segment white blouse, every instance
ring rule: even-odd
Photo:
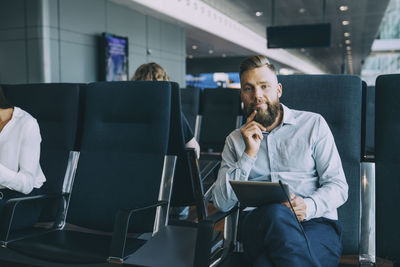
[[[28,113],[18,107],[14,107],[14,109],[11,120],[8,122],[0,133],[0,188],[8,188],[26,194],[30,193],[35,188],[40,188],[46,180],[39,163],[40,155],[40,148],[41,138],[39,126],[36,120]]]

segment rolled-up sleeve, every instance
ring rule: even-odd
[[[317,171],[319,178],[319,188],[305,199],[307,209],[306,220],[321,217],[327,212],[336,209],[346,202],[348,195],[348,187],[339,154],[332,134],[327,123],[321,115],[319,121],[317,137],[313,149],[313,153]]]
[[[218,175],[218,177],[213,190],[213,200],[214,204],[219,210],[223,211],[227,211],[231,209],[237,202],[237,198],[234,193],[229,182],[231,180],[236,180],[247,181],[251,170],[255,163],[256,159],[249,156],[245,153],[239,156],[235,152],[232,141],[230,136],[228,136],[225,143],[224,149],[222,153],[222,160],[220,169]]]

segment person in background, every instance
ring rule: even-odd
[[[152,63],[143,64],[137,68],[134,75],[131,80],[134,81],[144,80],[153,81],[170,81],[168,76],[165,70],[159,65],[157,63],[151,62]],[[198,159],[200,155],[200,147],[194,136],[192,129],[190,127],[186,117],[182,113],[182,122],[184,133],[185,144],[186,148],[195,148],[196,153]]]
[[[0,87],[0,219],[3,219],[4,207],[8,199],[13,198],[36,195],[40,194],[40,188],[46,180],[39,163],[40,157],[40,149],[41,137],[38,123],[30,114],[18,107],[14,107],[8,104],[5,97],[2,89]],[[39,212],[36,208],[26,210],[22,216],[14,219],[12,229],[21,228],[34,224],[38,220]]]

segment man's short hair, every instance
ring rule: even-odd
[[[255,56],[249,57],[242,61],[239,67],[239,72],[240,78],[244,72],[247,71],[257,68],[265,66],[269,69],[276,74],[276,70],[273,64],[271,64],[267,58],[268,57],[266,57],[262,55],[259,55]]]

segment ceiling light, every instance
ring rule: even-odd
[[[342,25],[346,26],[350,24],[350,22],[348,21],[342,21]]]
[[[224,54],[223,52],[222,57],[225,58],[226,56],[225,52]]]
[[[346,45],[347,44],[350,44],[352,42],[349,40],[345,40]]]
[[[209,54],[213,54],[214,52],[214,51],[210,49],[208,52]]]
[[[299,14],[300,12],[301,14],[305,12],[305,9],[304,8],[300,8],[299,10]]]
[[[349,46],[346,47],[347,50],[351,50],[351,47]]]
[[[187,57],[190,59],[194,58],[193,57],[193,55],[188,55]]]
[[[349,37],[350,35],[350,33],[349,32],[345,32],[344,35],[345,37]]]
[[[347,11],[348,10],[348,6],[341,6],[339,7],[340,11]]]
[[[192,49],[195,50],[198,48],[197,45],[192,45]]]
[[[257,12],[254,14],[258,17],[263,15],[263,12],[257,11]]]

